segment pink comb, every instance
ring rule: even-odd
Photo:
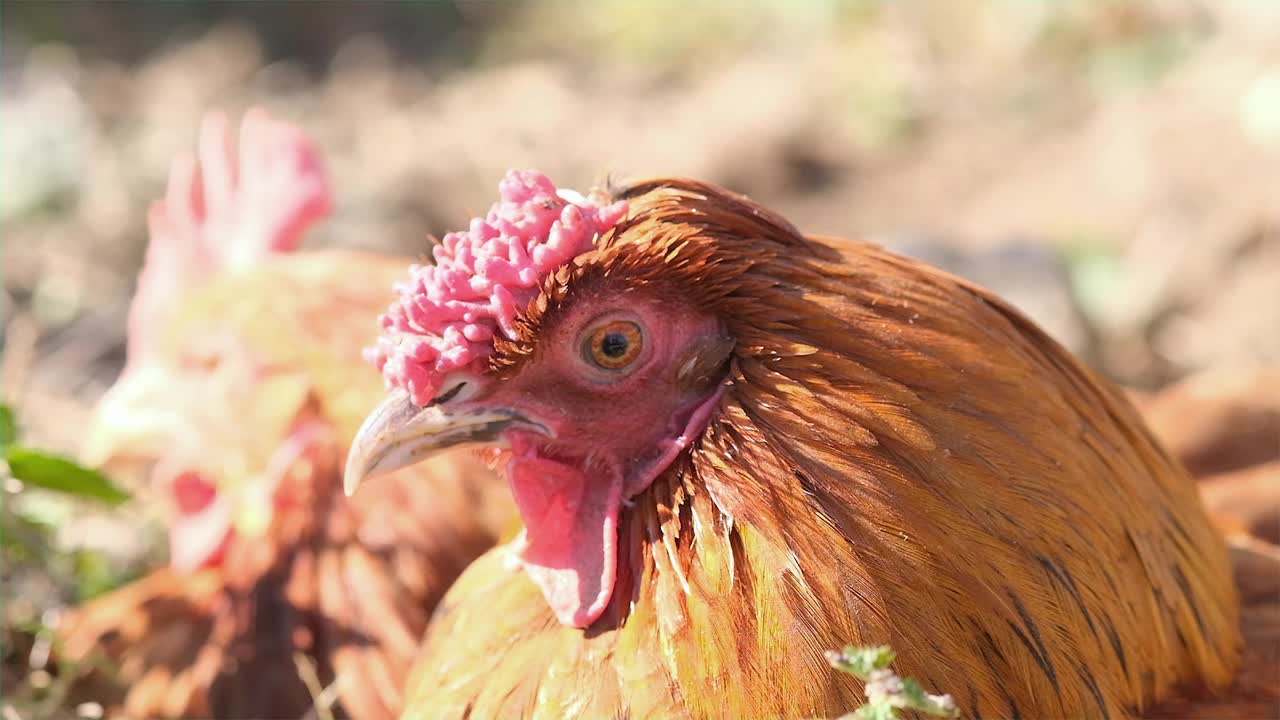
[[[571,191],[561,191],[539,171],[510,171],[499,184],[500,197],[484,219],[473,218],[467,231],[448,233],[432,252],[436,264],[410,267],[410,282],[396,285],[397,299],[380,319],[384,330],[375,347],[366,350],[366,357],[381,370],[389,387],[403,388],[417,404],[425,405],[437,394],[444,376],[490,356],[495,332],[514,339],[513,321],[548,275],[591,248],[596,237],[615,226],[628,212],[625,202],[609,203],[603,193],[594,192],[585,198]]]
[[[294,251],[305,228],[331,212],[331,190],[317,148],[298,127],[271,119],[263,109],[251,109],[242,120],[238,152],[228,136],[226,115],[212,112],[204,116],[199,133],[198,161],[183,155],[174,160],[165,198],[153,203],[148,214],[150,241],[129,318],[129,360],[145,354],[147,334],[180,291],[199,285],[218,272],[246,268],[270,254]]]

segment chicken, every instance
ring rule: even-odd
[[[838,715],[862,701],[860,682],[828,671],[822,651],[850,644],[890,644],[897,652],[896,671],[954,695],[965,717],[1130,717],[1158,700],[1226,688],[1240,665],[1239,604],[1226,548],[1209,521],[1190,477],[1156,442],[1129,401],[1005,303],[974,285],[868,244],[804,236],[783,218],[739,195],[693,180],[658,180],[585,196],[559,190],[541,174],[516,172],[502,181],[500,201],[465,232],[446,235],[431,267],[415,267],[382,321],[384,333],[370,355],[394,389],[369,415],[352,445],[345,472],[348,488],[465,442],[504,446],[507,478],[526,528],[513,543],[492,550],[468,568],[440,603],[410,682],[405,717],[810,717]]]
[[[341,492],[342,462],[366,408],[384,393],[380,378],[359,356],[374,333],[367,319],[386,303],[381,288],[403,272],[404,260],[349,252],[292,253],[305,229],[329,210],[329,189],[313,145],[297,129],[252,110],[244,119],[237,157],[220,114],[207,117],[200,135],[198,164],[181,158],[175,165],[166,198],[150,210],[151,242],[129,319],[126,369],[98,406],[85,454],[113,468],[152,463],[151,483],[169,508],[171,566],[74,611],[60,628],[63,660],[85,660],[101,653],[126,689],[121,697],[101,697],[127,717],[301,718],[314,704],[307,671],[325,686],[337,680],[338,715],[373,720],[398,714],[405,677],[430,613],[446,588],[468,563],[495,543],[516,514],[501,479],[475,452],[461,451],[393,476],[350,501]]]

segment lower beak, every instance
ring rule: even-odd
[[[405,392],[396,389],[366,418],[351,445],[344,474],[344,491],[350,496],[363,480],[419,463],[447,448],[471,444],[492,444],[499,441],[503,432],[512,427],[522,427],[547,434],[551,433],[546,427],[513,410],[502,408],[468,407],[461,402],[455,407],[442,402],[424,408],[413,403]]]

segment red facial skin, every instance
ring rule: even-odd
[[[574,303],[540,331],[536,352],[508,379],[486,381],[476,394],[457,404],[459,408],[509,408],[550,428],[555,437],[524,430],[509,430],[504,436],[512,448],[506,471],[527,529],[519,549],[525,567],[562,623],[579,627],[590,625],[608,606],[615,578],[617,518],[626,501],[646,489],[701,432],[721,393],[717,385],[688,387],[680,372],[703,355],[709,343],[719,343],[724,330],[717,319],[687,307],[665,307],[656,299],[629,293],[624,296],[599,296]],[[635,322],[642,332],[642,349],[626,368],[610,370],[596,364],[586,343],[595,329],[615,321]]]

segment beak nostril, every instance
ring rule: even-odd
[[[467,384],[466,381],[462,381],[452,387],[443,393],[436,396],[426,407],[430,407],[446,403],[458,395]]]

